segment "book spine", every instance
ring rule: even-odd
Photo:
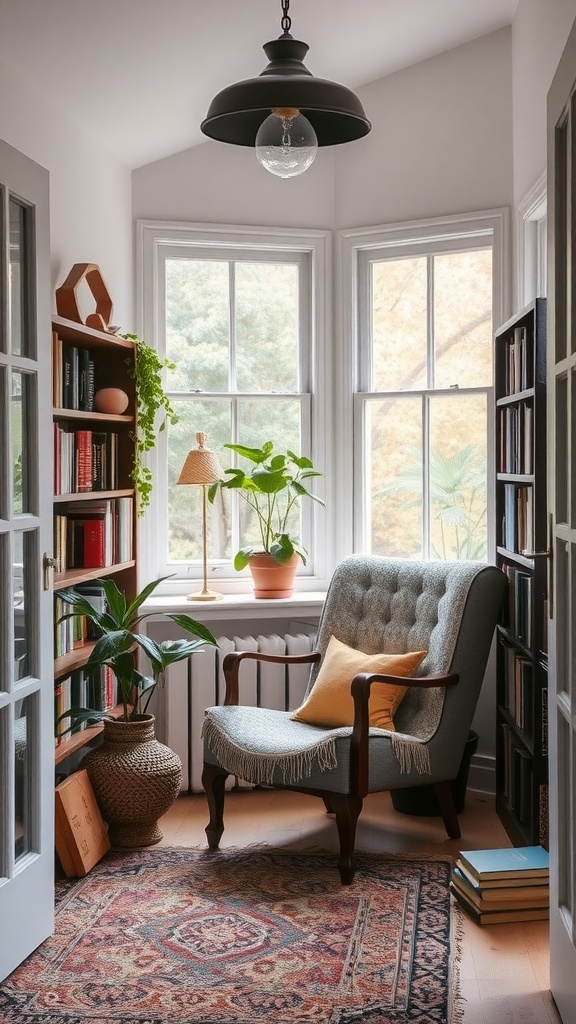
[[[77,430],[75,433],[76,455],[77,479],[76,486],[78,492],[86,492],[91,491],[93,479],[92,458],[92,435],[90,430]]]
[[[105,566],[105,526],[104,519],[83,519],[83,565],[87,568],[101,568]]]

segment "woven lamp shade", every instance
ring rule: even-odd
[[[198,448],[189,451],[177,482],[179,484],[204,485],[211,484],[224,477],[224,473],[217,456],[213,451],[204,447],[206,436],[202,431],[196,434]]]

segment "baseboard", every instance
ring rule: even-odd
[[[493,756],[479,755],[474,755],[471,761],[469,772],[467,787],[469,789],[488,794],[494,795],[496,790],[495,783],[495,759]]]

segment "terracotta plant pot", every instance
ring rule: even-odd
[[[268,554],[261,553],[252,555],[249,562],[249,567],[252,575],[254,596],[258,598],[268,598],[277,599],[290,597],[294,589],[294,581],[299,560],[299,556],[295,554],[286,562],[279,564],[273,557]]]
[[[94,397],[94,406],[97,411],[108,414],[121,415],[127,409],[129,401],[128,395],[122,389],[114,387],[109,387],[98,390]]]
[[[177,753],[155,739],[155,717],[146,713],[128,722],[117,720],[104,720],[103,743],[85,756],[80,766],[86,768],[103,817],[108,824],[111,844],[117,848],[132,848],[152,845],[160,841],[163,835],[157,821],[172,805],[179,793],[182,775],[182,765]]]

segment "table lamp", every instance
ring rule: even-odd
[[[203,586],[200,592],[188,595],[188,600],[195,601],[206,601],[219,600],[223,598],[223,594],[209,590],[207,584],[207,496],[206,487],[223,478],[224,472],[215,453],[204,447],[206,439],[206,433],[199,432],[195,436],[199,447],[189,451],[177,482],[178,484],[197,485],[202,486],[202,522],[203,544]]]

